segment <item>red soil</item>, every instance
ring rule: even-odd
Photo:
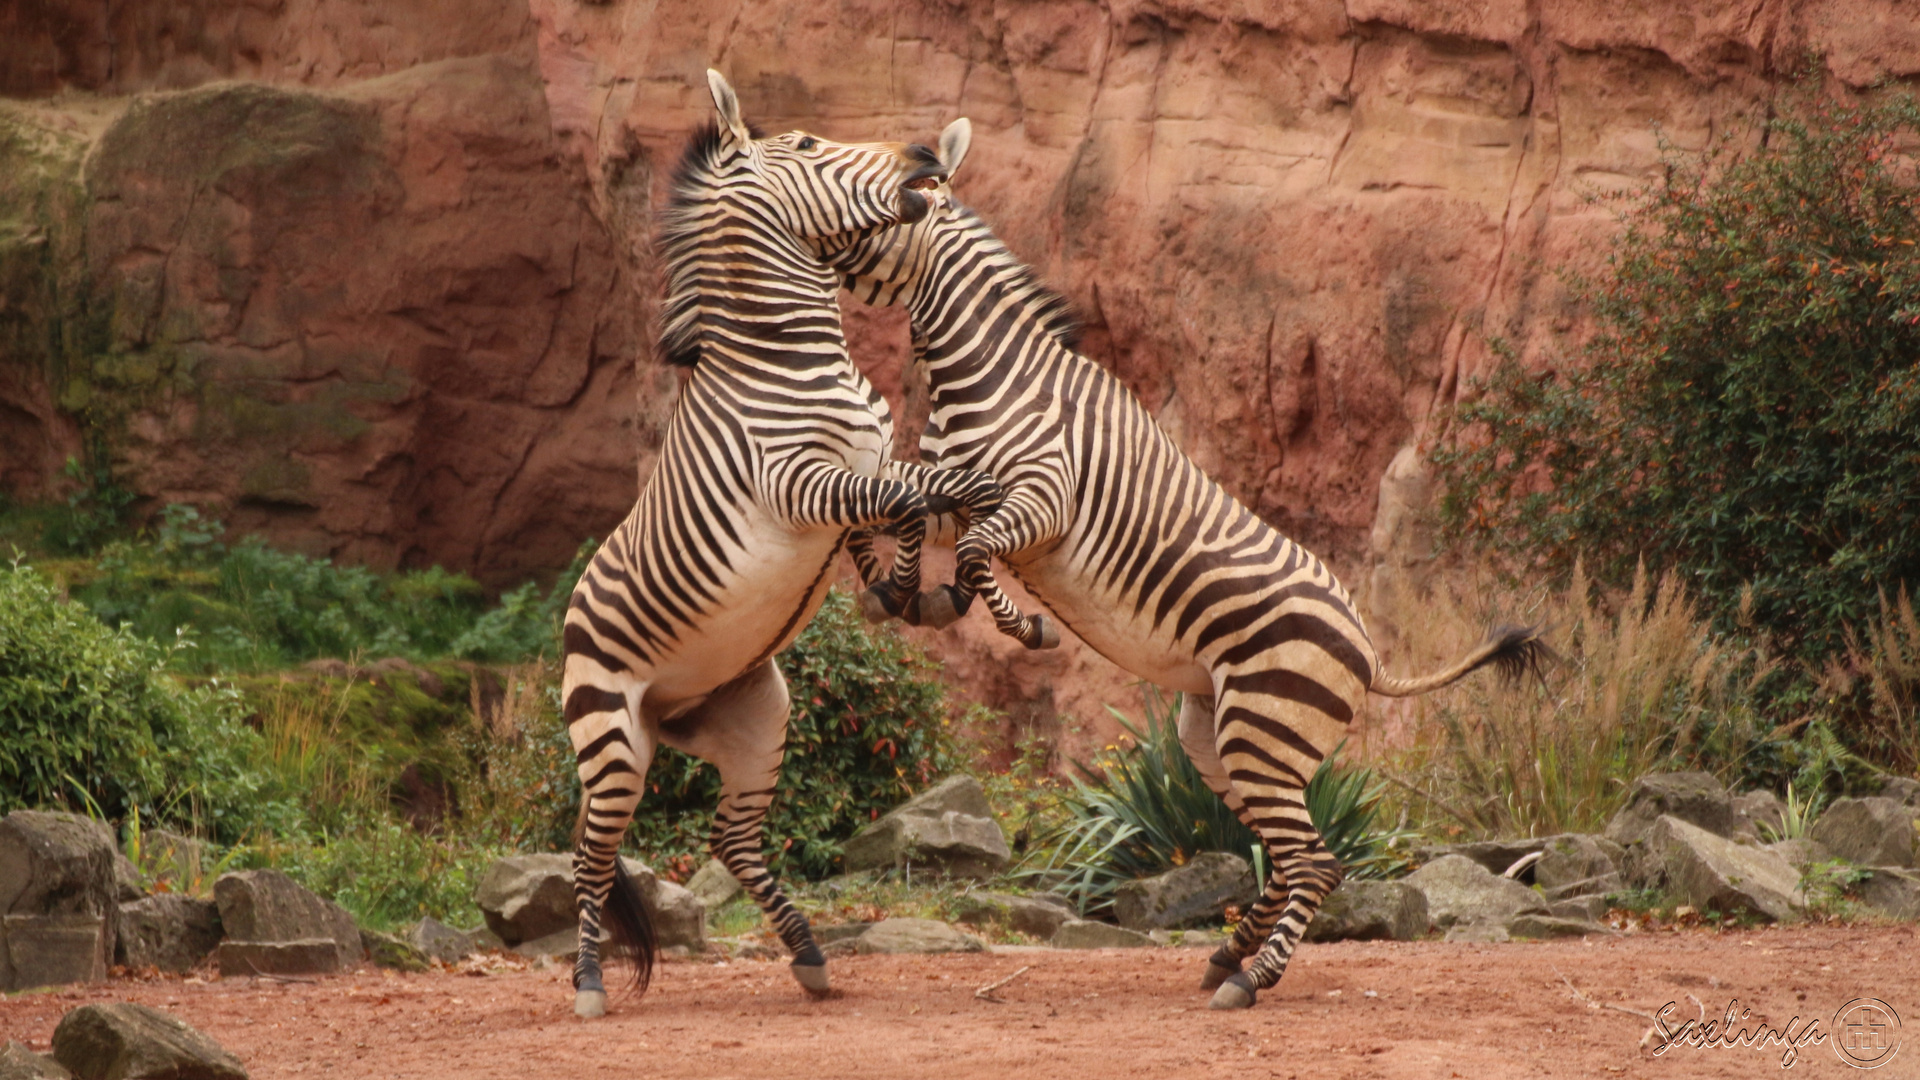
[[[984,955],[851,957],[832,961],[837,997],[810,1002],[778,962],[669,962],[644,998],[616,995],[608,1018],[588,1025],[573,1018],[566,971],[489,958],[461,972],[404,975],[372,970],[305,983],[128,979],[0,1000],[0,1033],[44,1052],[60,1015],[85,1001],[132,1000],[165,1009],[215,1037],[244,1061],[256,1078],[321,1075],[331,1078],[736,1077],[1207,1077],[1498,1078],[1519,1077],[1752,1077],[1780,1074],[1781,1048],[1673,1047],[1656,1057],[1645,1014],[1676,1000],[1675,1017],[1720,1016],[1732,998],[1775,1028],[1797,1015],[1830,1026],[1835,1009],[1856,996],[1883,999],[1907,1020],[1906,1042],[1920,1044],[1920,953],[1913,928],[1828,927],[1730,932],[1641,933],[1614,939],[1530,944],[1354,943],[1304,946],[1285,981],[1248,1013],[1211,1013],[1197,984],[1206,953],[1190,949],[1076,952],[1004,947]],[[1920,1077],[1920,1045],[1907,1046],[1883,1070],[1857,1073],[1823,1043],[1803,1047],[1791,1076]],[[975,989],[1029,967],[997,992],[998,1004],[975,999]]]

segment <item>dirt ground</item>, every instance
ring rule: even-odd
[[[1246,1013],[1211,1013],[1197,983],[1207,953],[1194,949],[1066,951],[1004,947],[979,955],[848,957],[832,961],[836,997],[812,1002],[793,984],[782,961],[667,962],[646,997],[616,996],[609,1017],[587,1025],[573,1018],[566,971],[497,958],[470,963],[471,971],[404,975],[372,970],[296,984],[247,979],[127,979],[0,1000],[0,1033],[45,1052],[60,1015],[81,1003],[129,999],[167,1010],[217,1038],[260,1078],[322,1075],[330,1078],[735,1077],[963,1078],[1048,1077],[1506,1078],[1513,1077],[1752,1077],[1780,1074],[1783,1048],[1674,1046],[1656,1057],[1645,1014],[1676,1001],[1675,1018],[1722,1015],[1733,998],[1771,1026],[1816,1016],[1826,1031],[1837,1008],[1857,997],[1880,998],[1907,1020],[1906,1042],[1920,1044],[1920,933],[1916,928],[1827,927],[1634,934],[1610,939],[1515,944],[1351,943],[1303,946],[1284,982]],[[1789,1076],[1920,1077],[1920,1046],[1910,1045],[1872,1074],[1848,1067],[1824,1043],[1804,1046]],[[1026,968],[985,1002],[974,991]]]

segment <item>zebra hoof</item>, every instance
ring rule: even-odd
[[[790,965],[790,970],[797,981],[808,994],[816,998],[825,998],[832,994],[826,965],[822,963],[818,964],[803,964],[796,962]]]
[[[954,590],[948,584],[919,595],[919,607],[920,625],[936,629],[944,629],[959,620],[963,614],[954,601]]]
[[[1209,1007],[1214,1010],[1233,1010],[1251,1008],[1256,1002],[1256,992],[1250,979],[1242,972],[1237,972],[1228,977],[1218,988],[1211,999]]]
[[[1034,650],[1048,650],[1058,648],[1061,640],[1059,632],[1053,621],[1042,615],[1034,615],[1031,620],[1036,631],[1037,642],[1028,647]]]
[[[605,1016],[607,1008],[607,994],[602,990],[581,990],[576,992],[575,1015],[583,1019],[595,1019]]]
[[[1210,959],[1200,982],[1200,989],[1204,991],[1214,991],[1240,970],[1238,966],[1230,967],[1220,964],[1217,960]]]
[[[861,598],[862,612],[868,622],[876,624],[885,623],[896,617],[898,612],[890,611],[881,594],[881,586],[872,586],[863,592]]]

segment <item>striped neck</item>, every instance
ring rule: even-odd
[[[933,227],[926,269],[904,300],[913,324],[917,357],[937,376],[935,388],[988,374],[1009,379],[1071,353],[1076,331],[1062,298],[1043,285],[974,212],[957,207]]]

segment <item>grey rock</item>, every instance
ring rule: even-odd
[[[1871,868],[1871,876],[1859,886],[1860,902],[1875,913],[1889,918],[1908,921],[1920,919],[1920,873],[1908,868],[1888,867]]]
[[[577,927],[560,930],[529,941],[522,942],[512,947],[511,951],[518,955],[534,959],[545,958],[570,962],[577,958],[579,947],[579,931]]]
[[[215,882],[214,895],[225,936],[229,941],[264,944],[328,939],[334,942],[340,956],[334,971],[348,969],[360,962],[364,954],[359,929],[348,911],[306,889],[285,874],[274,870],[252,870],[225,874]]]
[[[872,922],[856,922],[850,923],[814,927],[812,931],[817,944],[822,946],[842,941],[850,941],[859,937],[876,924]]]
[[[295,941],[261,942],[225,940],[215,949],[213,956],[223,978],[259,975],[278,975],[291,976],[335,973],[347,969],[338,942],[331,938],[315,938]]]
[[[1427,896],[1417,887],[1404,881],[1371,881],[1345,880],[1328,896],[1307,928],[1305,936],[1307,941],[1368,940],[1414,940],[1425,936],[1430,923]]]
[[[1495,923],[1503,925],[1519,914],[1548,914],[1548,909],[1543,898],[1525,885],[1493,874],[1480,864],[1462,855],[1446,855],[1422,867],[1403,880],[1420,891],[1425,895],[1431,924],[1444,930],[1463,923]]]
[[[1569,888],[1615,875],[1626,854],[1620,845],[1604,837],[1584,834],[1562,834],[1546,838],[1542,843],[1542,859],[1532,867],[1531,884],[1537,884],[1547,896],[1566,895]],[[1581,892],[1604,891],[1588,887]]]
[[[1124,883],[1115,890],[1113,903],[1114,915],[1121,926],[1134,930],[1169,929],[1196,922],[1217,920],[1228,903],[1247,903],[1259,893],[1248,862],[1229,853],[1205,852],[1196,855],[1184,865],[1154,877]]]
[[[1546,842],[1544,838],[1521,838],[1516,839],[1480,841],[1458,844],[1419,847],[1414,850],[1414,858],[1422,864],[1432,862],[1449,855],[1459,855],[1479,864],[1493,874],[1502,875],[1523,857],[1542,850]]]
[[[1550,904],[1557,901],[1592,895],[1602,895],[1621,891],[1626,887],[1623,878],[1618,873],[1608,873],[1599,876],[1557,885],[1552,888],[1542,888],[1542,894]]]
[[[625,860],[628,870],[635,878],[652,922],[657,943],[663,948],[685,948],[694,953],[704,952],[707,946],[706,935],[707,908],[690,890],[658,876],[649,868],[633,860]]]
[[[1060,902],[1031,897],[976,891],[959,902],[958,920],[978,925],[991,924],[1003,925],[1020,933],[1043,940],[1050,938],[1065,921],[1076,917],[1073,911]]]
[[[139,870],[124,854],[116,850],[113,856],[115,879],[115,898],[117,903],[123,904],[138,900],[148,895],[144,877]]]
[[[1549,905],[1551,914],[1557,918],[1597,922],[1605,918],[1611,907],[1604,894],[1588,894],[1554,901]]]
[[[204,960],[221,941],[223,930],[217,905],[214,901],[175,894],[158,894],[120,905],[116,962],[133,969],[153,967],[166,972],[187,972]]]
[[[984,943],[977,938],[959,931],[946,923],[935,920],[912,918],[888,918],[875,923],[855,940],[855,949],[861,953],[903,953],[922,954],[985,951]]]
[[[427,955],[409,942],[399,937],[381,932],[363,929],[361,933],[363,948],[369,960],[378,967],[409,972],[426,971],[430,967]]]
[[[408,928],[402,936],[426,957],[448,964],[457,963],[472,954],[474,947],[471,937],[428,916]]]
[[[1445,942],[1488,943],[1503,943],[1511,940],[1511,935],[1504,924],[1494,921],[1458,923],[1447,931],[1444,938]]]
[[[1880,794],[1910,807],[1920,808],[1920,780],[1903,777],[1890,777],[1884,785]]]
[[[1011,862],[1011,854],[978,780],[968,776],[951,777],[864,827],[845,843],[843,864],[850,872],[911,865],[914,870],[985,880],[998,874]]]
[[[125,1002],[102,1005],[86,1005],[65,1014],[52,1038],[54,1057],[80,1080],[134,1080],[140,1078],[175,1080],[245,1080],[248,1074],[239,1061],[214,1040],[164,1012],[146,1006]]]
[[[1677,818],[1663,816],[1629,849],[1630,877],[1641,884],[1666,890],[1697,909],[1730,913],[1744,911],[1776,921],[1797,919],[1802,902],[1799,892],[1800,873],[1778,854],[1764,849],[1742,845]]]
[[[687,881],[686,888],[711,912],[734,899],[744,895],[744,888],[724,864],[717,859],[711,859]]]
[[[476,952],[491,951],[504,951],[510,947],[490,928],[483,924],[477,927],[464,931]]]
[[[1916,865],[1915,809],[1890,798],[1868,797],[1836,799],[1820,816],[1807,834],[1838,858],[1858,865],[1912,867]]]
[[[72,1074],[50,1056],[34,1053],[22,1044],[8,1039],[0,1048],[0,1080],[70,1080]]]
[[[1703,771],[1644,775],[1634,781],[1626,802],[1609,823],[1604,833],[1607,838],[1624,847],[1640,839],[1661,816],[1670,816],[1719,836],[1731,836],[1737,825],[1731,798],[1717,779]]]
[[[1797,869],[1804,870],[1813,864],[1831,861],[1834,857],[1823,845],[1808,837],[1799,837],[1764,845],[1763,849],[1779,856]]]
[[[1050,946],[1063,949],[1087,949],[1155,947],[1157,943],[1150,935],[1110,924],[1091,920],[1071,919],[1061,925],[1049,940]]]
[[[1746,835],[1761,839],[1778,833],[1783,827],[1785,816],[1785,807],[1779,798],[1770,791],[1759,790],[1741,793],[1733,796],[1731,802],[1735,820],[1735,835]]]
[[[1540,915],[1528,914],[1515,917],[1506,927],[1511,938],[1545,939],[1567,937],[1578,937],[1612,932],[1596,922],[1585,918],[1571,918],[1554,915]]]
[[[509,947],[565,930],[578,929],[578,913],[573,888],[573,859],[567,854],[533,854],[504,857],[488,867],[477,888],[475,898],[488,927]]]
[[[78,815],[21,810],[0,819],[0,991],[104,978],[113,955],[117,927],[119,886],[115,868],[117,850],[112,832],[103,824]]]

